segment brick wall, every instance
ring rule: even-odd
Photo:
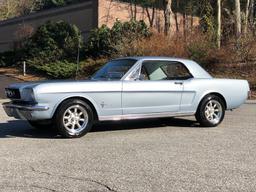
[[[113,26],[114,22],[118,19],[122,21],[129,21],[135,14],[137,20],[144,20],[149,26],[149,18],[146,9],[139,6],[135,7],[130,5],[129,3],[125,3],[112,0],[99,0],[99,11],[98,23],[100,27],[103,23],[110,27]],[[164,14],[163,10],[156,10],[155,13],[153,24],[153,28],[158,31],[161,32],[163,31],[164,21]],[[181,14],[177,14],[177,18],[178,24],[180,31],[183,31],[184,27],[183,17]],[[174,15],[172,15],[171,23],[172,31],[176,31],[176,24]],[[193,26],[198,26],[199,24],[199,20],[197,17],[193,17]],[[190,27],[192,22],[191,23],[191,18],[189,15],[187,18],[186,16],[187,22],[186,22],[189,28]],[[148,9],[148,12],[151,17],[152,14],[152,9]]]
[[[122,21],[129,21],[136,13],[136,20],[144,20],[149,26],[149,18],[146,9],[138,6],[136,8],[128,3],[119,2],[114,0],[84,0],[84,2],[77,4],[59,8],[42,11],[27,16],[10,19],[0,22],[0,52],[8,50],[13,48],[16,42],[22,34],[20,33],[30,32],[37,29],[36,28],[49,20],[56,21],[63,20],[76,25],[82,32],[85,41],[90,31],[94,28],[105,24],[112,27],[117,18]],[[153,28],[157,31],[162,32],[164,23],[164,15],[162,10],[156,10],[153,24]],[[183,15],[177,14],[177,19],[180,32],[182,32],[184,27],[183,22]],[[171,22],[172,30],[175,31],[176,27],[175,19],[173,14]],[[193,26],[197,26],[199,23],[199,19],[195,17],[193,20]],[[187,17],[188,21],[187,24],[191,26],[191,17]],[[152,15],[152,9],[148,9],[149,15]]]

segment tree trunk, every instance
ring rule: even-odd
[[[172,4],[172,0],[164,0],[164,5],[165,9],[164,11],[165,25],[164,29],[165,33],[165,35],[170,35],[171,27],[171,23],[172,7],[171,9]]]
[[[252,31],[254,27],[253,28],[254,24],[254,0],[250,0],[249,11],[249,24]]]
[[[110,0],[108,7],[106,19],[105,23],[108,24],[110,17],[110,15],[112,3],[113,0]]]
[[[194,19],[193,21],[194,18],[193,11],[191,11],[191,19],[190,17],[191,21],[190,19],[191,27],[191,31],[193,31],[193,27]]]
[[[248,26],[249,16],[250,2],[250,0],[247,0],[246,3],[245,17],[244,30],[243,29],[244,34],[247,34],[248,30]]]
[[[137,20],[137,5],[135,1],[134,8],[134,20]]]
[[[131,18],[132,20],[136,20],[137,18],[136,19],[137,15],[137,6],[135,1],[133,0],[131,0],[130,3]],[[134,9],[133,7],[134,5]]]
[[[220,48],[221,46],[221,0],[218,0],[217,5],[218,9],[217,14],[217,47]]]
[[[236,25],[236,34],[238,38],[241,34],[241,13],[240,4],[240,0],[235,0],[235,9]]]
[[[131,18],[129,19],[133,19],[134,18],[133,9],[133,1],[131,0],[130,2],[130,6]]]
[[[155,15],[155,7],[152,8],[152,13],[150,14],[148,7],[146,7],[146,11],[150,26],[151,27],[153,27],[154,23]]]
[[[176,32],[179,33],[179,25],[177,12],[174,13],[175,18]]]
[[[179,33],[179,25],[178,16],[177,12],[178,12],[177,10],[174,14],[175,18],[176,32]],[[178,11],[179,9],[180,1],[178,0],[176,0],[176,7]]]
[[[186,42],[186,40],[187,32],[186,34],[187,30],[187,25],[186,18],[187,20],[186,12],[184,12],[183,15],[183,28],[184,38]]]

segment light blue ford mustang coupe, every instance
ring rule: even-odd
[[[229,110],[237,108],[245,102],[248,97],[249,87],[247,80],[215,79],[210,75],[194,61],[174,58],[152,57],[130,57],[126,58],[115,59],[109,62],[94,75],[90,80],[74,81],[52,81],[25,83],[10,85],[6,90],[6,95],[12,102],[2,104],[5,110],[9,116],[21,119],[26,119],[33,126],[37,128],[44,128],[50,125],[57,129],[62,136],[67,137],[79,137],[85,135],[91,128],[94,123],[100,121],[155,118],[194,115],[201,126],[208,127],[216,126],[222,122],[225,114],[225,110]]]

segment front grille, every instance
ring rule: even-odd
[[[7,98],[14,99],[20,99],[21,98],[19,89],[7,88],[6,87],[5,91]]]

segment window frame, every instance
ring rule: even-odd
[[[157,80],[149,80],[151,79],[145,80],[140,80],[143,81],[183,81],[191,79],[195,78],[194,77],[185,64],[179,61],[167,60],[144,60],[140,63],[140,67],[138,68],[140,68],[138,76],[139,77],[141,76],[142,66],[143,68],[143,63],[148,62],[163,62],[176,63],[182,65],[187,72],[189,74],[190,78],[181,80],[182,79],[178,79],[168,80],[170,79],[163,80],[165,79]]]
[[[115,61],[129,60],[134,61],[134,63],[130,68],[120,79],[116,80],[108,80],[111,81],[121,81],[127,78],[127,77],[131,72],[132,70],[133,72],[134,67],[137,66],[138,60],[131,58],[119,58],[121,59],[116,59],[110,60],[107,62],[99,69],[89,78],[93,80],[97,80],[98,79],[94,79],[94,76],[101,70],[109,63]]]

